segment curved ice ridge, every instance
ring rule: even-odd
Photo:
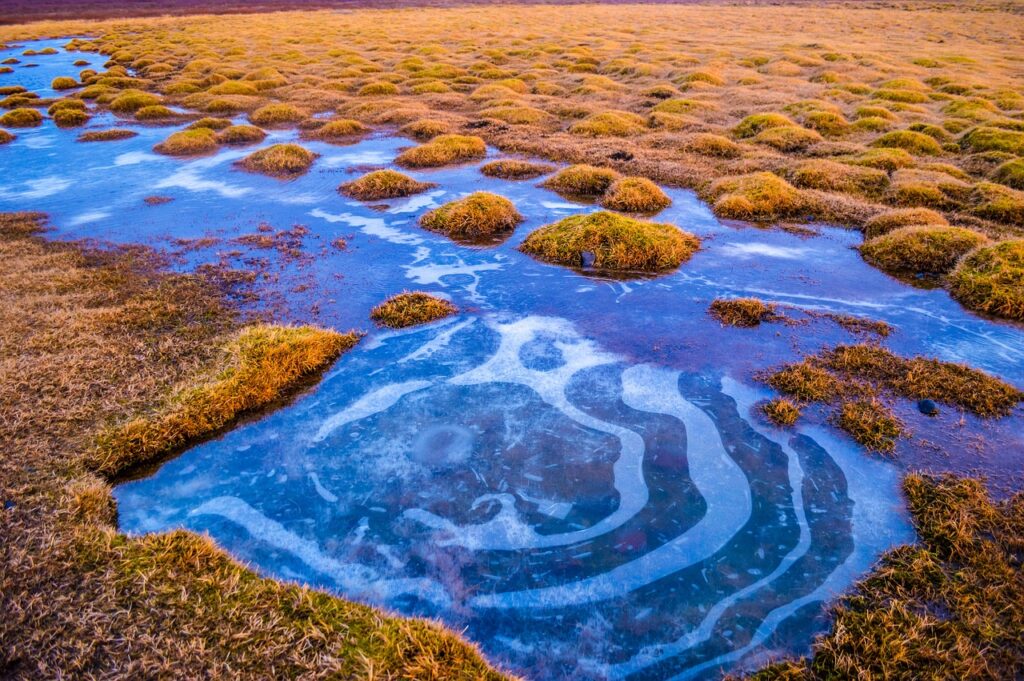
[[[323,554],[316,542],[305,539],[287,529],[280,523],[266,516],[240,498],[232,496],[220,496],[209,500],[190,512],[188,516],[205,515],[215,515],[226,519],[245,529],[252,537],[277,549],[288,552],[316,571],[332,578],[339,588],[351,595],[386,602],[398,596],[408,594],[429,601],[439,608],[449,607],[451,603],[450,597],[441,585],[428,579],[416,579],[410,578],[384,579],[373,569],[362,565],[344,563]]]
[[[702,519],[684,533],[635,560],[598,575],[564,585],[477,596],[470,601],[471,606],[482,608],[553,608],[605,600],[633,591],[714,555],[748,522],[752,511],[751,489],[745,474],[726,452],[717,428],[709,416],[679,394],[678,383],[679,373],[647,365],[638,365],[625,370],[622,375],[624,402],[633,409],[670,415],[682,421],[686,429],[688,461],[691,479],[706,501],[707,509]]]

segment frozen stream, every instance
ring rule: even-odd
[[[282,319],[371,332],[316,387],[286,407],[197,447],[115,490],[123,530],[136,534],[182,527],[205,533],[264,574],[311,584],[406,614],[437,616],[477,641],[491,658],[530,678],[707,678],[771,652],[804,651],[824,625],[823,604],[865,573],[882,550],[914,539],[898,494],[902,466],[979,470],[1010,486],[1019,485],[1023,415],[985,423],[948,409],[928,420],[903,403],[898,412],[918,436],[900,445],[898,465],[867,455],[812,409],[793,432],[768,428],[751,408],[769,394],[751,374],[827,345],[860,340],[828,320],[788,311],[803,324],[722,329],[705,311],[716,296],[754,295],[776,303],[887,320],[897,330],[884,344],[896,351],[970,363],[1024,387],[1024,334],[1020,326],[987,320],[962,310],[944,291],[912,289],[867,266],[853,249],[860,234],[823,226],[812,236],[723,224],[690,191],[668,190],[674,204],[656,217],[698,234],[705,246],[674,274],[620,282],[536,262],[514,248],[532,230],[559,217],[590,210],[529,183],[487,179],[474,164],[410,174],[439,185],[433,192],[375,207],[341,197],[335,187],[371,167],[388,166],[409,140],[381,133],[349,147],[302,142],[321,155],[309,174],[290,182],[244,173],[232,164],[253,147],[190,160],[161,157],[150,150],[176,128],[135,125],[132,140],[84,144],[48,120],[0,149],[0,210],[48,211],[58,237],[147,244],[174,253],[182,270],[217,262],[260,271],[259,286]],[[527,219],[505,243],[489,248],[466,248],[417,227],[418,215],[444,202],[481,188],[510,198]],[[436,324],[401,332],[374,331],[367,317],[370,307],[406,288],[448,296],[463,312]],[[0,52],[24,60],[0,84],[21,84],[47,98],[52,77],[77,73],[75,58],[102,64],[104,57],[80,53],[20,58],[21,51],[67,42],[41,41]],[[246,241],[263,222],[280,231],[304,224],[288,253]],[[293,131],[274,131],[261,146],[296,138]],[[88,129],[117,124],[110,114],[97,114]],[[156,194],[173,200],[149,207],[142,199]]]

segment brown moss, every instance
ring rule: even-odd
[[[724,325],[749,328],[758,326],[763,322],[772,321],[778,318],[774,305],[767,304],[756,298],[745,298],[723,299],[714,299],[709,307],[709,313]]]
[[[840,384],[837,378],[828,371],[809,362],[801,362],[784,366],[780,369],[763,376],[767,383],[776,390],[784,394],[803,401],[816,402],[828,402],[835,398],[840,392]]]
[[[551,165],[514,159],[502,159],[489,162],[480,167],[480,172],[486,176],[514,180],[523,180],[532,179],[552,172],[555,168]]]
[[[948,222],[942,214],[927,208],[904,208],[885,211],[869,219],[864,225],[863,229],[865,238],[870,239],[903,227],[919,225],[930,226],[948,226]]]
[[[652,213],[660,211],[670,205],[671,201],[661,188],[651,181],[642,177],[623,177],[613,182],[608,188],[601,200],[601,205],[609,209],[632,213]]]
[[[999,166],[995,171],[993,175],[993,180],[999,183],[1018,190],[1024,190],[1024,159],[1014,159],[1006,162]]]
[[[431,322],[458,313],[458,308],[449,301],[421,292],[410,292],[406,291],[390,298],[372,309],[370,316],[378,325],[394,328],[402,328]]]
[[[42,124],[43,118],[41,114],[34,109],[26,108],[16,108],[0,116],[0,126],[15,128],[19,128],[36,127]]]
[[[307,172],[318,155],[296,144],[277,144],[254,152],[240,161],[238,165],[248,171],[283,178],[292,178]]]
[[[790,400],[783,398],[775,398],[760,405],[761,412],[774,424],[781,427],[793,426],[799,418],[801,413],[799,407]]]
[[[949,272],[964,254],[989,241],[984,235],[969,229],[945,226],[910,226],[896,229],[866,241],[860,248],[861,254],[871,264],[893,274],[912,275],[916,274],[939,275]]]
[[[396,163],[403,166],[415,168],[424,167],[436,167],[483,158],[486,153],[486,145],[480,137],[472,136],[445,134],[434,138],[426,143],[403,152],[396,158]]]
[[[377,81],[366,84],[359,89],[357,94],[360,96],[388,96],[398,94],[399,90],[395,84],[385,81]]]
[[[663,271],[673,269],[689,259],[701,246],[698,238],[669,224],[641,221],[605,211],[568,217],[539,229],[530,234],[519,248],[524,252],[549,262],[576,267],[583,265],[585,252],[593,254],[593,266],[600,270],[637,271]]]
[[[0,130],[0,146],[11,142],[17,137],[11,133],[5,130]]]
[[[771,127],[757,134],[753,139],[754,143],[763,144],[784,152],[793,152],[804,151],[813,145],[822,141],[822,136],[816,131],[801,127],[793,126]]]
[[[450,202],[423,215],[420,219],[420,225],[426,229],[444,234],[454,239],[465,240],[478,240],[505,234],[512,232],[523,219],[512,202],[501,196],[487,192],[474,192],[466,197]]]
[[[232,121],[226,118],[204,117],[195,121],[188,126],[188,129],[207,128],[216,131],[221,131],[233,125]]]
[[[800,162],[789,174],[790,181],[797,187],[872,196],[881,193],[889,183],[889,175],[884,171],[872,168],[845,164],[825,159],[816,159]]]
[[[161,104],[161,99],[159,96],[139,90],[130,89],[122,92],[109,102],[108,106],[110,110],[118,113],[129,114],[133,114],[144,107]],[[81,96],[85,97],[84,91]]]
[[[646,127],[643,117],[629,112],[621,111],[608,111],[591,115],[581,121],[570,126],[569,132],[576,135],[592,137],[612,136],[617,137],[624,137],[638,135],[645,131]]]
[[[265,131],[258,127],[251,125],[239,124],[241,125],[230,125],[222,129],[217,133],[216,138],[219,143],[235,146],[247,145],[261,142],[265,139],[267,135]]]
[[[306,119],[306,113],[294,105],[284,103],[276,103],[266,105],[256,109],[249,115],[249,119],[252,124],[262,127],[282,127],[298,123]]]
[[[162,142],[154,146],[154,151],[162,154],[176,156],[187,156],[208,154],[215,152],[218,148],[218,142],[216,134],[208,128],[197,128],[190,130],[184,130],[173,133]]]
[[[682,145],[684,151],[710,157],[725,158],[736,158],[742,155],[742,147],[726,137],[711,133],[696,133]]]
[[[421,141],[429,140],[440,135],[449,134],[453,132],[453,125],[447,121],[435,119],[421,119],[409,123],[401,127],[399,131],[402,134]]]
[[[51,88],[58,91],[72,89],[80,86],[80,84],[73,78],[65,76],[61,76],[53,79],[51,83]]]
[[[303,131],[303,138],[330,142],[351,142],[371,131],[368,127],[353,119],[334,119],[312,129]]]
[[[715,212],[722,217],[751,220],[771,220],[796,215],[806,210],[806,202],[797,189],[778,176],[766,171],[753,174],[723,178],[714,182],[708,190]]]
[[[135,131],[125,128],[114,128],[112,129],[84,132],[76,139],[80,142],[114,141],[128,139],[139,135]]]
[[[161,105],[150,105],[138,109],[135,113],[136,120],[143,121],[161,121],[175,118],[176,114],[168,107]]]
[[[949,278],[950,290],[953,297],[969,308],[982,312],[1024,322],[1024,240],[1011,240],[983,247],[966,256]]]
[[[402,173],[387,169],[370,172],[354,181],[341,184],[338,188],[339,192],[347,196],[364,201],[372,201],[409,196],[436,187],[435,183],[420,182]]]
[[[884,148],[898,148],[917,155],[937,155],[942,153],[942,147],[935,139],[925,134],[909,130],[900,130],[887,133],[872,141],[872,146]]]
[[[542,186],[564,195],[586,197],[602,195],[621,175],[613,169],[597,167],[585,164],[578,164],[563,169],[544,182]]]
[[[83,125],[89,121],[90,117],[86,112],[80,110],[67,108],[61,109],[52,114],[53,121],[58,127],[65,128],[77,127]]]

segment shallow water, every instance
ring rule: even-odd
[[[616,281],[536,262],[515,249],[528,232],[554,219],[595,208],[566,200],[529,182],[509,182],[481,176],[475,164],[410,174],[438,184],[437,190],[377,209],[339,196],[335,187],[371,165],[388,166],[408,140],[382,133],[350,146],[303,143],[321,155],[311,172],[291,183],[245,173],[232,164],[257,146],[190,160],[162,157],[150,149],[176,128],[136,126],[138,138],[85,145],[48,121],[0,150],[0,210],[47,210],[59,237],[148,244],[175,253],[175,266],[188,270],[213,261],[260,271],[259,288],[279,318],[371,332],[316,387],[287,407],[183,453],[150,476],[115,488],[122,529],[136,534],[182,527],[209,533],[224,547],[266,574],[319,586],[403,613],[435,616],[466,632],[491,658],[531,678],[702,678],[776,652],[802,652],[825,625],[822,605],[865,573],[882,550],[914,539],[899,498],[900,466],[867,455],[812,409],[794,431],[772,430],[753,414],[752,405],[771,394],[753,380],[753,372],[835,343],[859,340],[830,321],[787,310],[801,324],[722,329],[705,311],[716,296],[754,295],[780,304],[884,319],[897,329],[885,344],[897,352],[968,362],[1024,387],[1024,335],[1020,326],[986,320],[962,310],[944,291],[913,289],[867,266],[853,249],[859,234],[823,226],[812,236],[723,224],[689,191],[667,190],[674,204],[656,217],[700,235],[704,248],[675,273],[651,279]],[[929,420],[904,403],[898,411],[918,436],[900,444],[898,465],[979,470],[1005,486],[1019,487],[1022,413],[986,423],[949,409]],[[440,203],[481,188],[510,198],[527,220],[502,244],[488,248],[464,247],[417,227],[417,216]],[[408,287],[453,299],[463,313],[433,325],[401,332],[373,331],[366,316],[373,304]],[[71,60],[101,56],[60,53],[0,78],[0,84],[20,83],[46,97],[52,77],[75,73]],[[256,247],[245,240],[263,222],[280,231],[302,223],[289,251]],[[276,131],[261,146],[296,138],[293,131]],[[100,113],[88,127],[106,128],[117,120]],[[150,195],[171,197],[169,204],[146,206]]]

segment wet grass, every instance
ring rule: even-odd
[[[603,195],[616,180],[620,179],[621,175],[613,169],[582,164],[577,164],[561,170],[542,184],[544,187],[563,195],[571,197],[595,197]]]
[[[276,144],[259,150],[247,156],[239,162],[239,166],[248,171],[286,179],[293,178],[307,172],[315,160],[317,155],[296,144]]]
[[[658,272],[674,269],[687,260],[699,249],[700,242],[697,237],[669,224],[643,221],[604,211],[568,217],[532,232],[520,246],[520,250],[548,262],[575,267],[584,266],[587,253],[592,256],[591,266],[599,270],[631,272]]]
[[[373,308],[371,312],[371,319],[380,325],[392,328],[402,328],[431,322],[457,313],[459,309],[447,300],[422,292],[412,292],[406,291],[392,297]]]
[[[207,128],[195,128],[197,129],[179,131],[172,134],[162,142],[154,146],[154,152],[174,156],[194,156],[214,153],[219,147],[217,136],[213,131]]]
[[[715,299],[709,307],[709,313],[724,325],[749,328],[758,326],[763,322],[773,321],[778,318],[774,304],[766,304],[758,298],[735,298],[733,299]]]
[[[503,159],[489,162],[481,166],[480,172],[486,176],[512,180],[525,180],[532,179],[554,172],[554,167],[548,164],[512,159]]]
[[[786,398],[777,398],[761,403],[760,408],[763,414],[774,424],[781,427],[787,427],[796,423],[800,416],[801,412],[799,406],[792,401]]]
[[[388,169],[384,169],[370,172],[355,180],[340,185],[338,189],[341,194],[363,201],[376,201],[386,199],[405,197],[426,191],[436,186],[434,183],[420,182],[400,172]]]
[[[238,678],[287,677],[500,679],[473,647],[436,624],[416,619],[401,619],[303,587],[261,578],[229,557],[209,539],[181,531],[132,539],[116,532],[114,504],[107,481],[86,464],[114,473],[139,460],[139,446],[156,453],[164,436],[176,439],[184,432],[169,424],[205,403],[187,429],[206,430],[230,406],[264,403],[353,343],[354,336],[321,330],[270,326],[245,327],[213,280],[163,271],[155,255],[141,248],[106,250],[37,238],[44,217],[34,213],[0,216],[1,290],[0,397],[6,418],[0,429],[0,487],[3,491],[3,568],[0,572],[0,669],[11,678],[54,678],[73,673],[82,677],[135,678],[140,676]]]
[[[524,219],[512,202],[501,196],[488,192],[475,192],[465,197],[445,204],[424,214],[420,219],[420,224],[423,228],[440,233],[456,240],[475,241],[509,234]]]
[[[872,573],[832,609],[833,628],[815,642],[811,659],[777,663],[747,678],[763,681],[781,680],[804,681],[846,678],[892,678],[1009,679],[1019,677],[1024,667],[1024,653],[1019,642],[1024,639],[1024,614],[1019,606],[1024,600],[1024,574],[1021,563],[1021,548],[1024,537],[1024,497],[1020,493],[998,504],[989,497],[981,480],[941,476],[908,475],[903,484],[921,543],[899,547],[885,554]]]

